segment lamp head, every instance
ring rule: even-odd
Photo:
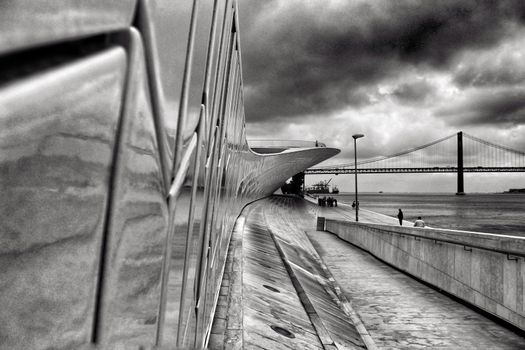
[[[364,135],[362,134],[355,134],[351,136],[355,139],[356,139],[364,137]]]

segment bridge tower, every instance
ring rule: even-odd
[[[463,159],[463,135],[462,131],[461,131],[457,133],[457,190],[456,195],[465,195],[464,188],[464,182]]]

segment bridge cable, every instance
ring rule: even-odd
[[[357,162],[358,165],[362,165],[376,162],[390,159],[391,158],[401,157],[408,154],[409,160],[411,156],[410,153],[429,147],[444,141],[451,138],[456,137],[456,133],[452,135],[448,136],[429,143],[400,152],[386,156],[380,156],[373,158],[360,161]],[[354,166],[354,163],[348,163],[346,164],[341,164],[337,167],[347,167]],[[315,167],[311,169],[319,169],[332,168],[335,166],[331,165],[332,166],[325,166]]]

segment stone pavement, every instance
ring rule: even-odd
[[[386,265],[369,254],[329,233],[315,231],[316,215],[353,221],[355,214],[350,206],[342,205],[336,208],[323,208],[298,198],[279,196],[274,196],[250,204],[244,211],[236,231],[233,236],[209,345],[213,349],[328,349],[361,348],[355,337],[357,331],[368,349],[475,349],[525,349],[525,339],[433,289]],[[398,225],[397,219],[361,209],[359,221]]]
[[[310,228],[315,222],[315,216],[309,212],[309,206],[296,198],[284,197],[273,197],[255,202],[245,209],[233,234],[209,344],[211,349],[356,349],[375,348],[362,324],[355,325],[355,320],[337,296],[337,292],[330,275],[319,263],[320,259],[305,233],[303,224]]]
[[[368,253],[344,241],[330,233],[312,230],[308,232],[308,236],[356,311],[378,348],[387,349],[525,349],[525,339],[491,320],[401,272],[383,263]]]

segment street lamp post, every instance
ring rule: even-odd
[[[356,140],[365,136],[362,134],[355,134],[351,136],[354,140],[354,160],[355,170],[354,168],[355,176],[355,204],[356,204],[355,208],[356,220],[354,221],[358,222],[358,212],[359,208],[358,195],[357,172],[357,157]]]

